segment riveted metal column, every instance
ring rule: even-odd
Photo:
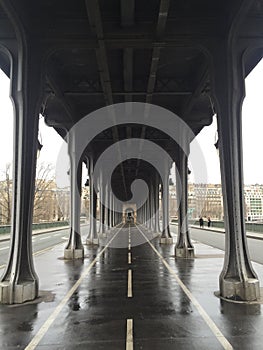
[[[115,205],[114,194],[112,197],[112,225],[114,228],[116,224],[115,215],[115,209],[116,211]]]
[[[154,202],[154,190],[153,179],[151,179],[150,186],[150,230],[154,232],[155,231],[154,224],[154,217],[155,213]]]
[[[157,208],[156,207],[155,192],[156,192],[155,189],[155,176],[152,181],[153,181],[152,184],[152,231],[155,232],[156,232],[156,212]]]
[[[153,176],[151,183],[151,206],[152,210],[151,211],[151,226],[152,226],[151,230],[154,232],[156,232],[156,230],[155,223],[156,225],[155,217],[156,213],[155,200],[155,180]]]
[[[101,224],[101,233],[104,234],[105,234],[105,203],[105,186],[102,181],[101,186],[100,196],[101,206],[101,212],[100,216]]]
[[[111,190],[110,195],[110,227],[112,228],[114,226],[113,219],[113,195]]]
[[[41,68],[41,53],[36,50],[37,43],[23,43],[24,47],[18,53],[14,53],[13,57],[11,73],[11,92],[13,101],[15,118],[14,119],[13,193],[13,197],[10,251],[8,261],[0,283],[0,302],[5,304],[22,303],[26,301],[35,299],[38,295],[38,278],[34,268],[32,256],[32,222],[35,182],[36,160],[38,142],[38,126],[39,114],[42,97],[42,88],[43,84]]]
[[[159,179],[159,175],[157,172],[156,176],[155,185],[155,206],[156,210],[155,217],[155,232],[160,232],[160,225],[159,212],[160,208],[159,197]]]
[[[105,229],[108,230],[109,228],[109,197],[108,184],[106,184],[105,189]]]
[[[101,219],[101,214],[102,210],[101,205],[101,184],[99,180],[98,189],[98,194],[99,194],[97,199],[98,201],[98,205],[99,213],[98,217],[99,221],[99,226],[97,230],[98,235],[100,233],[101,233],[102,228]]]
[[[158,174],[156,174],[153,180],[153,231],[156,233],[160,232],[159,227],[159,188],[158,178]],[[157,200],[158,198],[158,202]]]
[[[71,201],[70,210],[70,233],[69,240],[65,248],[64,253],[64,259],[79,259],[84,257],[84,250],[81,239],[80,228],[80,216],[81,194],[82,163],[78,165],[78,161],[76,158],[76,136],[74,131],[69,133],[68,140],[68,150],[70,161],[70,203]]]
[[[112,200],[111,193],[112,192],[108,191],[108,228],[111,229],[111,208]]]
[[[103,201],[103,192],[102,177],[102,173],[100,173],[99,180],[99,226],[98,233],[103,233]]]
[[[107,185],[107,210],[106,208],[107,212],[107,229],[110,230],[111,226],[111,196],[110,187],[108,183]]]
[[[92,156],[89,159],[89,177],[90,197],[90,227],[89,234],[86,240],[86,244],[91,245],[95,245],[99,244],[97,232],[97,222],[96,218],[97,214],[97,194],[94,188],[94,179],[93,175],[94,163]]]
[[[175,247],[175,256],[182,258],[194,258],[194,248],[191,242],[190,238],[188,220],[188,158],[189,150],[187,155],[178,145],[176,164],[177,171],[176,174],[176,188],[178,208],[178,234],[177,243]],[[189,144],[187,148],[189,149]]]
[[[144,211],[144,219],[143,223],[146,228],[147,218],[147,199],[146,202],[145,202],[143,207]]]
[[[163,244],[171,244],[174,242],[170,233],[169,218],[169,169],[167,166],[167,171],[164,177],[162,187],[162,210],[163,216],[162,220],[163,228],[160,243]]]
[[[214,94],[218,119],[219,147],[223,197],[224,205],[225,239],[225,253],[224,266],[220,276],[220,295],[225,298],[232,300],[254,301],[260,299],[260,290],[258,278],[252,267],[248,251],[244,215],[243,173],[242,154],[242,128],[241,111],[244,94],[244,82],[243,69],[241,55],[237,53],[237,50],[228,48],[227,44],[219,48],[213,55],[214,71]]]
[[[147,229],[150,229],[150,202],[149,198],[150,194],[149,193],[146,203],[146,225]]]

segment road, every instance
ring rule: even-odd
[[[202,229],[191,227],[191,237],[192,239],[211,246],[219,249],[224,250],[225,236],[224,232],[217,232],[210,230],[206,229]],[[247,239],[249,251],[252,261],[259,262],[257,263],[263,264],[263,240],[248,238]],[[171,229],[172,233],[177,234],[177,226],[171,224]]]
[[[48,349],[127,349],[162,350],[179,349],[204,349],[247,350],[247,344],[254,350],[262,349],[262,331],[255,332],[263,328],[263,318],[259,305],[232,304],[216,298],[214,292],[218,290],[218,280],[222,267],[223,255],[218,250],[203,244],[196,243],[198,254],[197,259],[174,259],[174,245],[159,245],[159,238],[152,239],[152,233],[139,225],[121,225],[110,232],[104,246],[97,247],[89,246],[85,247],[86,257],[77,261],[65,261],[58,258],[62,253],[68,231],[61,232],[60,240],[63,244],[36,256],[35,263],[41,285],[39,304],[29,302],[24,305],[12,307],[0,306],[0,326],[2,330],[0,338],[0,349],[9,349],[22,348],[27,350]],[[47,233],[40,238],[51,237],[35,241],[33,245],[40,244],[38,249],[45,249],[47,243],[52,241],[54,234]],[[263,280],[263,266],[257,263],[257,272],[260,280]],[[194,229],[199,236],[208,233],[204,230]],[[176,227],[172,225],[172,230],[176,232]]]
[[[32,241],[33,245],[33,254],[36,255],[40,254],[51,248],[56,245],[66,243],[68,239],[69,233],[69,228],[64,228],[66,229],[33,235]],[[0,241],[0,268],[4,267],[6,263],[8,258],[10,241]],[[88,225],[82,225],[81,230],[84,238],[86,233],[87,235],[88,229]]]

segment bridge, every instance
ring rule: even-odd
[[[212,122],[213,114],[218,115],[218,145],[220,157],[226,238],[223,268],[219,275],[219,297],[230,302],[261,303],[259,278],[252,265],[248,252],[244,216],[241,109],[245,91],[244,79],[262,58],[263,36],[263,5],[261,0],[209,1],[130,0],[110,1],[101,0],[85,1],[48,1],[0,0],[0,67],[11,79],[11,96],[14,107],[14,188],[10,253],[0,284],[0,302],[9,305],[36,301],[39,296],[39,278],[34,267],[32,252],[32,217],[34,184],[37,152],[40,147],[38,140],[38,122],[40,113],[44,116],[46,123],[68,142],[66,148],[61,150],[57,168],[60,177],[70,174],[71,194],[71,219],[68,239],[63,255],[65,266],[85,265],[86,251],[98,253],[96,262],[88,257],[92,266],[117,246],[120,256],[114,251],[114,259],[122,259],[123,250],[135,245],[141,258],[145,252],[148,270],[155,253],[170,272],[165,258],[170,254],[185,272],[197,254],[191,238],[187,215],[188,160],[190,145],[201,130]],[[87,165],[90,194],[90,224],[88,233],[84,239],[80,231],[80,190],[83,163]],[[169,225],[169,175],[172,163],[176,163],[177,193],[179,206],[177,241],[175,245]],[[137,219],[134,223],[125,223],[125,211],[131,207]],[[205,161],[201,152],[196,157],[201,172],[205,170]],[[201,310],[182,283],[176,278],[187,298]],[[230,344],[213,328],[222,346],[229,349]],[[87,291],[95,289],[96,280],[86,281]],[[97,228],[97,204],[99,200],[100,224]],[[152,300],[158,299],[163,292],[156,290]],[[120,266],[120,280],[127,277]],[[65,160],[68,153],[70,160],[70,171]],[[104,316],[111,312],[105,305]],[[107,274],[104,270],[103,278],[112,278]],[[203,281],[199,284],[205,289],[207,284]],[[159,270],[158,281],[163,278]],[[126,326],[131,329],[131,319]],[[160,256],[162,248],[166,254]],[[144,300],[139,298],[137,306]]]

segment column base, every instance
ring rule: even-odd
[[[191,259],[195,257],[194,250],[194,248],[189,248],[185,247],[183,248],[179,248],[175,247],[175,257],[180,258]]]
[[[64,249],[64,259],[69,260],[79,259],[83,259],[84,257],[84,249]]]
[[[98,238],[94,238],[90,239],[89,238],[86,240],[86,244],[89,245],[99,245],[99,239]]]
[[[224,298],[230,301],[256,301],[260,299],[260,288],[259,281],[258,279],[250,278],[243,282],[233,279],[220,279],[220,297]]]
[[[0,303],[5,304],[19,304],[23,303],[27,301],[31,301],[37,298],[38,296],[38,281],[25,282],[20,284],[11,285],[8,281],[4,282],[0,282]]]
[[[160,244],[173,244],[173,238],[169,237],[167,238],[161,238],[160,240]]]
[[[161,237],[161,233],[160,232],[152,231],[150,232],[152,237],[154,238],[159,237]]]

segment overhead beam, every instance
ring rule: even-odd
[[[156,43],[153,48],[151,62],[150,70],[147,87],[146,103],[151,103],[156,82],[157,72],[161,51],[161,49],[158,43],[160,42],[165,33],[165,28],[167,20],[170,2],[170,0],[161,0],[159,9],[155,35]],[[144,125],[141,132],[141,139],[143,140],[145,138],[146,128]],[[140,162],[140,157],[138,157],[137,163],[137,167],[136,176],[138,175],[138,170]],[[140,148],[141,152],[143,145],[143,141],[141,141]]]
[[[209,77],[209,69],[207,64],[206,63],[200,68],[201,72],[198,81],[194,90],[194,91],[191,96],[190,96],[186,99],[182,108],[182,115],[186,115],[191,112],[192,109],[195,103],[197,97],[200,96],[200,95],[204,89],[206,84]]]
[[[150,72],[148,80],[147,89],[146,103],[151,103],[152,101],[152,94],[154,90],[155,85],[158,66],[159,61],[160,57],[161,49],[158,43],[163,37],[165,33],[165,28],[167,20],[169,7],[170,3],[170,0],[161,0],[159,10],[155,36],[156,40],[156,44],[154,44],[154,47],[152,53]]]
[[[121,0],[121,23],[122,27],[128,27],[134,25],[134,17],[135,5],[135,1],[133,0]]]
[[[125,102],[132,102],[133,96],[134,95],[127,93],[133,90],[133,48],[127,48],[123,50],[123,70],[124,90],[124,94]],[[135,8],[135,0],[120,0],[121,10],[121,23],[122,27],[129,27],[134,26]],[[132,136],[132,131],[130,126],[126,126],[126,134],[128,141]]]
[[[153,95],[158,96],[165,96],[169,95],[178,96],[184,96],[191,95],[194,93],[191,91],[155,91],[154,90]],[[103,91],[66,91],[65,90],[64,95],[81,96],[95,96],[100,95],[104,93]],[[143,96],[147,94],[147,92],[145,91],[115,91],[111,94],[114,96],[124,96],[131,97],[130,99],[132,102],[132,96]],[[129,98],[128,101],[125,102],[129,102]]]
[[[98,43],[98,47],[96,50],[96,55],[101,84],[104,93],[105,101],[106,105],[110,105],[114,103],[113,99],[111,82],[108,62],[106,48],[104,38],[103,27],[102,22],[101,13],[98,0],[91,1],[89,0],[85,0],[86,7],[87,13],[92,30],[95,34],[97,38]],[[119,139],[118,130],[116,126],[113,126],[112,131],[114,141],[118,143]],[[127,193],[124,175],[123,165],[121,167],[123,175],[123,181],[126,194]],[[121,160],[121,152],[118,147],[119,157]]]
[[[73,124],[74,122],[74,118],[76,117],[76,113],[74,108],[73,107],[67,100],[65,95],[62,91],[59,85],[58,80],[60,80],[56,77],[56,73],[54,69],[50,69],[46,76],[47,82],[50,88],[53,92],[56,97],[58,98],[65,110],[69,123]]]
[[[133,87],[133,49],[124,49],[123,56],[123,68],[124,84],[124,88],[125,102],[131,102],[132,100],[132,94],[128,93],[132,91]]]
[[[106,105],[113,104],[112,92],[110,76],[108,63],[105,43],[101,15],[98,0],[92,1],[86,0],[85,2],[90,25],[91,25],[92,31],[96,34],[98,45],[96,49],[96,55],[101,84],[104,94]]]

